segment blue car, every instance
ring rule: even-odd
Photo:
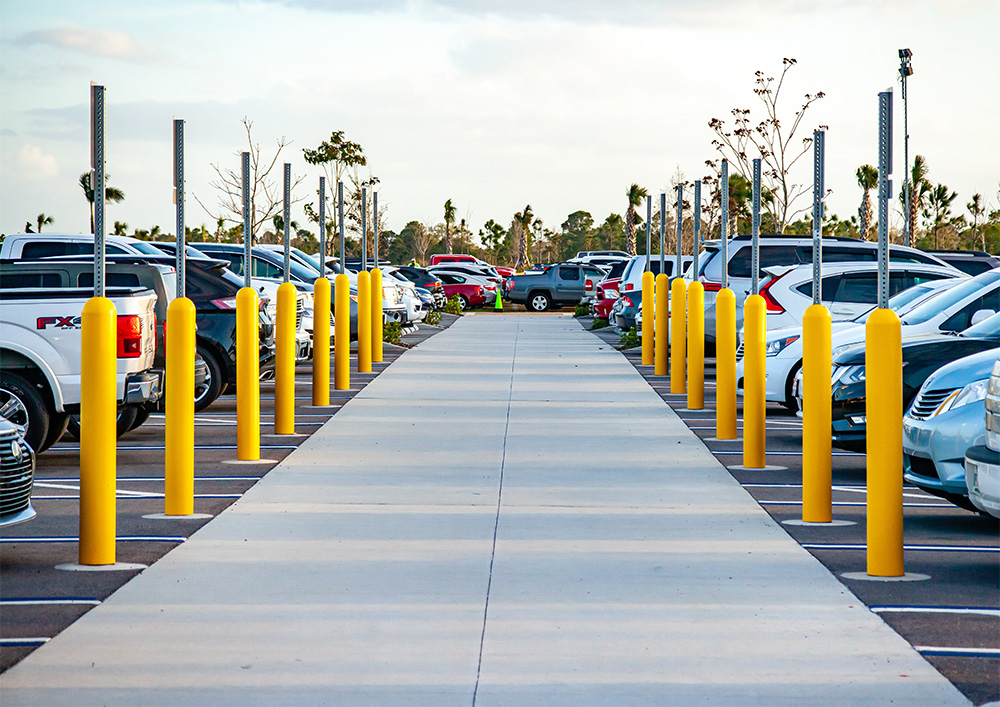
[[[964,463],[966,452],[970,447],[985,444],[986,436],[984,404],[991,372],[1000,354],[1000,348],[992,348],[957,360],[943,366],[928,377],[921,387],[903,419],[903,457],[904,479],[911,484],[969,510],[976,510],[968,498]]]

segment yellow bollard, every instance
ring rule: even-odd
[[[274,434],[295,434],[295,412],[294,408],[295,386],[297,292],[295,286],[288,282],[279,285],[277,301],[274,418]]]
[[[764,468],[766,464],[765,458],[766,438],[765,357],[766,315],[764,299],[759,295],[750,295],[744,302],[744,373],[743,428],[743,467],[748,468]]]
[[[371,322],[372,322],[371,337],[372,350],[371,361],[379,363],[383,361],[383,305],[382,274],[380,268],[374,268],[370,274]]]
[[[802,521],[828,524],[832,520],[831,419],[831,317],[827,307],[814,303],[805,312],[803,318],[803,440]]]
[[[668,371],[668,337],[667,330],[669,319],[669,302],[668,298],[669,286],[669,278],[665,273],[661,273],[656,276],[654,290],[655,310],[654,349],[654,376],[666,376]]]
[[[684,279],[676,276],[671,286],[671,320],[670,325],[671,361],[670,388],[672,394],[683,394],[686,389],[686,287]]]
[[[902,361],[900,320],[891,309],[877,309],[870,315],[866,324],[866,361],[867,470],[867,573],[871,576],[896,577],[904,575],[903,541],[902,466]]]
[[[358,331],[357,364],[359,373],[370,373],[372,369],[371,362],[371,320],[370,313],[371,309],[370,296],[370,274],[362,269],[358,274]]]
[[[641,344],[641,365],[654,365],[654,339],[655,331],[654,312],[654,275],[649,271],[645,271],[641,279],[642,291],[641,309],[643,325]]]
[[[350,336],[351,332],[350,301],[350,281],[346,274],[341,273],[335,279],[335,359],[334,364],[335,390],[348,390],[350,386]]]
[[[687,345],[688,351],[688,375],[687,408],[693,410],[700,410],[704,408],[704,291],[702,283],[695,279],[687,289],[688,327]]]
[[[167,316],[165,396],[166,407],[165,480],[165,515],[186,516],[194,513],[194,372],[196,345],[196,310],[192,301],[185,297],[177,297],[169,304]]]
[[[731,289],[725,288],[718,292],[715,303],[716,315],[716,439],[737,439],[736,344],[735,307],[735,297]]]
[[[315,280],[314,287],[313,362],[312,373],[312,405],[317,406],[330,406],[330,335],[331,289],[329,279],[322,277]]]
[[[257,294],[253,288],[242,287],[237,294],[237,459],[243,461],[256,461],[260,459],[260,394],[259,379],[260,343],[258,301]]]
[[[82,333],[80,484],[79,565],[113,565],[116,561],[116,450],[117,408],[117,315],[113,304],[108,298],[94,297],[86,302],[82,311]]]

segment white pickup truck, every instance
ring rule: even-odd
[[[82,356],[81,315],[84,304],[94,293],[90,288],[45,289],[41,288],[5,289],[0,281],[0,415],[24,429],[25,439],[37,453],[43,451],[56,442],[66,429],[69,414],[78,413],[80,408]],[[161,394],[158,374],[152,371],[155,350],[156,294],[150,290],[135,288],[108,288],[107,293],[117,311],[117,395],[120,406],[156,401]]]

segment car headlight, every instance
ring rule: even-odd
[[[864,381],[865,379],[865,365],[850,365],[848,366],[837,366],[833,371],[830,384],[835,385],[839,384],[844,385],[848,385]]]
[[[765,355],[769,357],[777,355],[786,347],[800,338],[800,335],[794,335],[772,340],[766,342]]]
[[[967,385],[960,390],[953,393],[947,397],[929,417],[934,417],[945,413],[951,410],[985,399],[988,389],[989,379],[982,379],[971,383]]]

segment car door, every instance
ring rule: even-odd
[[[582,276],[582,268],[578,266],[560,265],[556,274],[554,300],[561,302],[576,302],[583,298],[584,291],[584,286]]]

